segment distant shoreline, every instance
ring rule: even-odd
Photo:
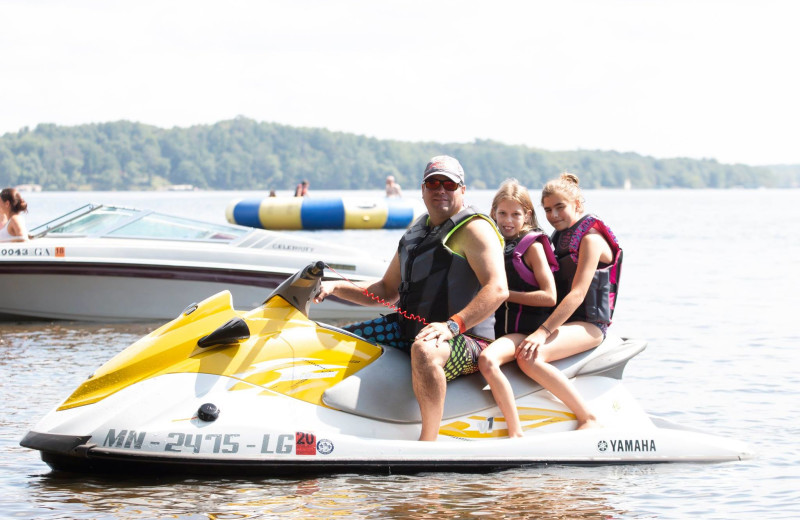
[[[417,184],[421,170],[431,156],[445,154],[456,156],[465,168],[468,186],[473,189],[494,189],[511,176],[530,187],[540,186],[563,171],[575,172],[586,189],[636,189],[800,187],[800,165],[754,166],[739,164],[724,164],[712,159],[658,158],[633,153],[602,150],[552,151],[482,139],[464,143],[407,142],[377,139],[318,128],[301,128],[256,121],[242,117],[207,125],[168,129],[127,121],[68,126],[44,124],[0,136],[0,186],[39,186],[43,191],[226,190],[293,190],[300,178],[309,180],[311,192],[322,189],[354,190],[370,185],[381,190],[390,174],[406,189]]]

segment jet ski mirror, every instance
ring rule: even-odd
[[[276,296],[280,296],[301,312],[308,318],[309,309],[314,296],[319,293],[322,278],[324,273],[325,262],[318,261],[307,266],[299,271],[279,285],[263,303],[267,302],[272,298]]]
[[[197,345],[202,348],[206,348],[214,346],[234,344],[247,339],[250,337],[250,331],[246,322],[241,317],[237,317],[230,320],[211,333],[199,339]]]

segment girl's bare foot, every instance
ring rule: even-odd
[[[595,428],[601,428],[602,426],[593,416],[584,421],[579,421],[576,430],[581,430]]]

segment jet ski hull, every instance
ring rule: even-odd
[[[541,464],[599,464],[734,461],[753,456],[742,442],[691,430],[648,415],[621,382],[626,362],[645,348],[644,342],[609,337],[600,347],[555,363],[574,383],[604,427],[576,432],[575,416],[560,402],[510,364],[503,367],[513,388],[525,438],[509,439],[503,418],[479,373],[449,383],[438,443],[419,442],[419,412],[412,391],[408,356],[398,350],[373,345],[343,330],[308,320],[308,303],[321,275],[321,268],[286,280],[265,304],[249,312],[235,311],[227,291],[214,295],[125,349],[104,365],[22,438],[21,445],[41,451],[42,459],[56,470],[74,471],[175,472],[193,474],[293,474],[359,472],[482,471]]]
[[[56,411],[39,423],[21,444],[42,451],[42,459],[56,470],[81,471],[171,472],[213,474],[272,474],[360,472],[479,471],[543,464],[608,464],[678,462],[717,462],[746,459],[752,456],[744,443],[690,430],[644,414],[619,381],[597,375],[577,380],[580,390],[603,392],[590,403],[610,427],[574,432],[575,421],[571,414],[543,390],[517,402],[527,434],[522,440],[493,435],[504,428],[502,417],[496,408],[443,421],[441,432],[453,427],[454,435],[442,435],[437,443],[417,442],[418,425],[384,422],[314,405],[281,395],[270,395],[257,388],[229,391],[240,382],[209,375],[171,374],[135,385],[99,403],[72,410]],[[209,401],[216,404],[220,416],[213,422],[203,421],[193,412]],[[164,406],[163,395],[187,395]]]

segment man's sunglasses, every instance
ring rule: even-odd
[[[443,186],[445,190],[451,192],[456,190],[461,184],[454,181],[448,180],[431,179],[423,182],[423,185],[429,190],[437,190],[441,186]]]

